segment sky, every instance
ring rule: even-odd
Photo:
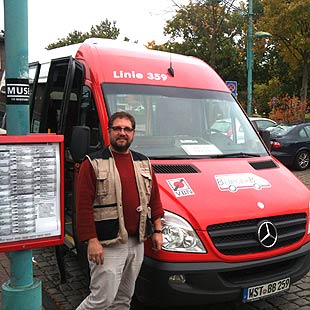
[[[75,30],[83,32],[89,31],[92,25],[97,25],[106,19],[112,22],[116,20],[116,27],[120,29],[119,39],[123,40],[126,35],[132,42],[138,40],[139,43],[144,44],[151,40],[155,40],[157,44],[166,42],[163,32],[165,22],[171,18],[176,10],[172,0],[85,0],[28,0],[28,44],[29,54],[36,52],[45,48],[48,44],[56,42],[59,39],[67,37],[67,35]],[[0,30],[4,30],[4,0],[0,0]],[[178,3],[187,2],[178,0]]]

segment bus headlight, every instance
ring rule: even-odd
[[[207,252],[198,236],[190,224],[186,220],[179,216],[175,214],[165,210],[165,215],[162,221],[162,226],[163,240],[163,244],[162,248],[167,251],[180,252],[205,253]]]

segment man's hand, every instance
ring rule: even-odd
[[[88,247],[87,251],[88,255],[88,260],[97,264],[97,265],[102,264],[103,264],[104,258],[104,252],[103,247],[97,238],[93,238],[88,240]]]
[[[163,238],[162,233],[153,233],[152,237],[153,249],[156,253],[157,252],[160,250],[161,250],[163,242]]]
[[[162,233],[153,233],[152,237],[153,249],[153,250],[157,252],[157,251],[161,250],[163,242],[163,238]],[[156,218],[158,219],[154,220],[154,228],[155,232],[156,230],[161,231],[162,229],[161,220],[160,218]]]

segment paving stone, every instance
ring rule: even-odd
[[[48,288],[47,291],[49,294],[53,295],[58,293],[58,289],[57,289],[53,287],[54,288]]]
[[[299,287],[295,285],[292,285],[289,290],[288,292],[290,293],[294,293],[295,291],[295,293],[300,291],[303,290]]]
[[[64,298],[63,294],[58,293],[54,295],[53,298],[56,302],[61,302],[66,301],[65,296]]]
[[[263,301],[258,301],[254,303],[255,308],[259,310],[265,310],[274,309],[274,306],[266,301],[267,300],[261,300]]]
[[[303,297],[310,296],[310,291],[306,290],[302,290],[302,291],[296,293],[299,297]]]
[[[269,298],[271,299],[267,301],[273,305],[273,306],[277,306],[287,303],[287,299],[286,301],[285,298],[281,297],[271,297],[273,298]]]
[[[292,303],[290,303],[282,305],[278,308],[281,310],[295,310],[300,309],[300,306]]]
[[[50,266],[51,262],[45,262],[43,261],[38,264],[40,264],[40,268],[42,268]]]
[[[86,296],[70,296],[69,295],[68,300],[70,303],[72,305],[76,307],[77,307]]]
[[[296,305],[303,306],[308,305],[310,304],[309,301],[303,298],[300,298],[294,301],[294,303],[298,304]]]
[[[290,293],[285,295],[282,297],[289,301],[293,301],[300,298],[299,296],[293,293]]]
[[[297,286],[304,290],[309,290],[310,288],[310,283],[302,283]]]
[[[73,282],[69,285],[71,286],[73,290],[83,289],[84,287],[84,285],[80,282]]]

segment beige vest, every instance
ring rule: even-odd
[[[128,234],[125,228],[123,212],[122,197],[122,190],[120,177],[113,156],[109,149],[104,150],[104,158],[96,158],[92,159],[87,156],[91,163],[97,179],[96,184],[96,196],[93,204],[94,210],[94,218],[99,241],[104,245],[108,245],[118,243],[126,243],[128,239]],[[140,212],[139,231],[139,241],[142,242],[146,239],[146,227],[151,216],[151,212],[149,204],[152,186],[152,173],[150,161],[144,155],[131,151],[131,155],[135,174],[140,202],[140,206],[137,207],[137,211]]]

